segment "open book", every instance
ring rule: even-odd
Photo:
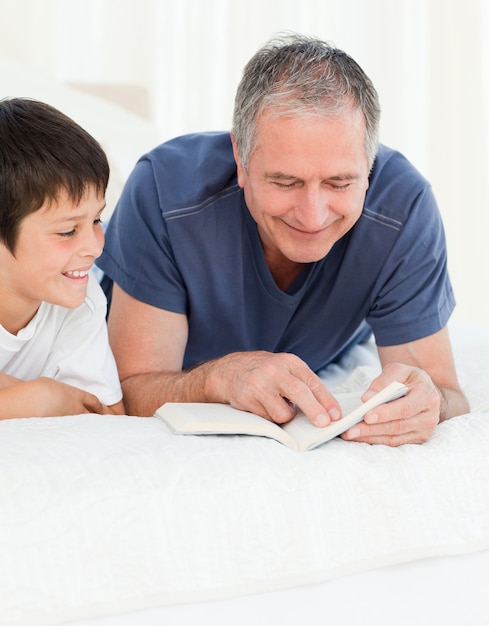
[[[278,425],[252,413],[236,409],[227,404],[209,403],[165,403],[156,411],[155,416],[161,418],[175,434],[197,435],[210,434],[235,434],[261,436],[271,438],[297,451],[311,450],[337,436],[361,421],[366,413],[377,406],[406,395],[407,387],[401,383],[393,382],[363,404],[360,399],[362,394],[358,392],[339,394],[335,396],[342,409],[343,417],[327,426],[320,428],[313,425],[304,414],[299,412],[289,423]]]

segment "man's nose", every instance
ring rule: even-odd
[[[305,229],[312,232],[321,229],[327,221],[327,217],[329,213],[328,202],[328,193],[324,190],[315,188],[306,190],[301,194],[300,203],[297,210],[298,218]]]

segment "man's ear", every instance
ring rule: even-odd
[[[237,181],[239,186],[243,188],[244,186],[244,178],[246,174],[246,171],[239,156],[239,154],[235,138],[233,132],[231,132],[231,139],[233,151],[234,158],[236,162],[237,168]]]

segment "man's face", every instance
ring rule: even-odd
[[[334,118],[283,116],[271,116],[265,112],[258,121],[255,148],[250,157],[247,170],[242,166],[235,148],[238,171],[238,183],[243,188],[248,209],[255,220],[267,260],[270,266],[286,262],[303,263],[314,262],[326,256],[332,247],[354,224],[361,214],[368,185],[369,170],[365,146],[365,121],[359,109],[345,112]]]

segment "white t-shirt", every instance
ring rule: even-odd
[[[90,274],[86,299],[82,305],[74,309],[70,309],[43,302],[35,316],[17,335],[12,335],[0,325],[0,368],[2,372],[23,380],[33,380],[42,376],[49,377],[85,390],[97,396],[101,402],[109,406],[121,401],[122,393],[115,361],[109,346],[105,315],[107,306],[105,296],[95,277]]]

